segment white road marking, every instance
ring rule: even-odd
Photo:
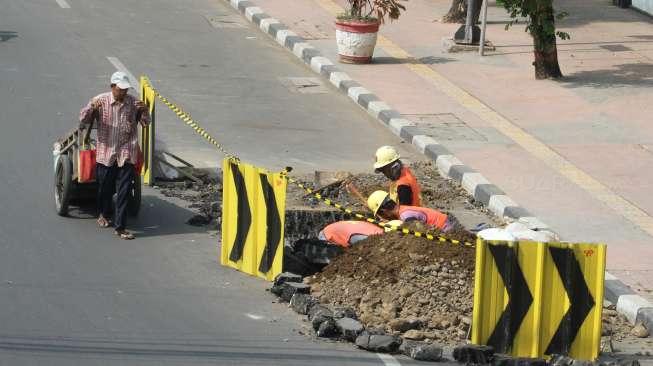
[[[386,366],[401,366],[401,365],[398,360],[393,357],[393,356],[386,354],[377,353],[377,355],[382,361]]]
[[[117,57],[107,56],[108,61],[119,71],[121,71],[127,74],[128,78],[129,78],[133,88],[137,89],[139,84],[139,79],[135,78],[134,76]]]
[[[62,8],[67,9],[71,8],[69,4],[68,4],[66,0],[56,0],[57,4]]]
[[[257,315],[248,313],[245,313],[246,316],[254,320],[260,320],[264,319],[264,316]]]

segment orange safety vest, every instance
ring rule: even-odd
[[[349,241],[352,235],[366,235],[366,236],[383,234],[384,230],[380,227],[371,223],[363,221],[338,221],[326,226],[322,231],[326,240],[339,246],[347,248],[350,244]]]
[[[411,206],[421,206],[421,190],[419,185],[415,177],[409,167],[405,166],[402,168],[400,177],[395,181],[390,182],[389,194],[391,199],[398,203],[398,186],[404,185],[410,187],[412,195]]]
[[[405,221],[406,217],[402,217],[402,214],[407,211],[417,211],[422,213],[426,216],[426,220],[425,224],[436,227],[441,230],[444,228],[448,217],[447,215],[437,210],[423,207],[411,206],[399,206],[399,213],[400,219]]]

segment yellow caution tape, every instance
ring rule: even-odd
[[[205,130],[186,112],[163,96],[150,84],[146,80],[147,85],[153,91],[155,96],[159,99],[167,106],[183,121],[192,128],[201,136],[211,143],[220,151],[225,155],[230,158],[239,161],[238,157],[230,153]]]
[[[355,212],[351,209],[344,206],[327,198],[322,197],[322,195],[289,176],[290,168],[286,168],[282,173],[290,183],[295,185],[302,189],[323,203],[351,215],[357,219],[375,224],[381,227],[390,229],[407,235],[411,235],[442,243],[449,243],[457,245],[462,245],[470,247],[475,247],[475,243],[461,241],[442,236],[419,232],[408,228],[399,228]],[[181,120],[194,129],[197,133],[215,146],[220,151],[229,158],[239,162],[241,160],[235,155],[230,153],[205,130],[186,112],[159,93],[152,85],[145,81],[148,87],[153,91],[155,96],[159,99],[178,116]]]
[[[420,232],[406,228],[398,228],[370,217],[354,212],[353,210],[331,200],[323,197],[320,193],[317,193],[312,189],[306,186],[302,183],[286,175],[286,177],[290,183],[296,185],[321,202],[329,206],[333,207],[354,217],[360,220],[369,222],[377,225],[381,227],[390,229],[406,235],[411,235],[442,243],[449,243],[457,245],[462,245],[470,247],[475,247],[475,243],[461,241],[443,236]],[[289,168],[286,168],[286,173],[289,172]]]

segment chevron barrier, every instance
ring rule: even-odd
[[[233,158],[224,158],[223,163],[223,194],[221,264],[231,267],[248,274],[272,281],[277,274],[282,273],[285,209],[285,201],[287,182],[283,173],[272,173],[249,164],[243,163]]]
[[[139,144],[143,152],[143,166],[141,170],[142,182],[146,185],[151,185],[154,179],[152,171],[153,157],[155,149],[154,143],[155,139],[155,103],[156,97],[153,89],[150,84],[149,79],[145,76],[140,76],[141,94],[141,100],[146,104],[149,109],[151,119],[151,123],[146,127],[140,127],[139,140]]]
[[[472,334],[472,343],[493,346],[496,352],[509,354],[519,357],[542,357],[546,355],[560,354],[583,360],[593,360],[598,356],[600,344],[606,248],[604,244],[540,243],[530,242],[487,242],[479,239],[476,248],[476,266]]]

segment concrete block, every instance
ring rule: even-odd
[[[429,136],[425,135],[417,135],[412,138],[412,143],[421,153],[425,153],[426,148],[428,145],[439,144],[436,140]]]
[[[436,161],[436,165],[441,175],[448,177],[451,167],[457,165],[465,165],[458,159],[452,155],[443,155],[438,157]]]
[[[358,87],[352,87],[347,90],[347,93],[349,97],[353,100],[358,103],[358,99],[360,95],[365,94],[372,94],[372,92],[371,92],[365,88],[360,86],[356,86]]]
[[[347,74],[343,72],[334,72],[330,75],[329,79],[332,84],[337,88],[340,88],[341,83],[344,81],[352,80],[352,78]]]
[[[313,57],[311,60],[310,66],[313,71],[317,73],[321,73],[322,69],[322,67],[329,65],[333,65],[333,64],[328,58],[321,56],[316,56],[318,57]]]
[[[253,19],[252,19],[255,14],[259,14],[264,12],[263,11],[260,7],[255,6],[253,7],[249,7],[245,9],[245,16],[248,20],[253,21]]]
[[[644,308],[653,308],[652,304],[640,296],[633,294],[631,295],[624,295],[620,296],[617,302],[616,310],[627,318],[631,324],[635,324],[637,317],[639,309]]]
[[[266,19],[262,19],[259,25],[259,28],[264,32],[269,34],[269,29],[271,24],[281,24],[279,23],[281,22],[274,18],[264,18]]]
[[[461,184],[465,191],[471,195],[475,197],[476,187],[481,184],[491,184],[481,173],[475,172],[470,172],[463,174]]]

